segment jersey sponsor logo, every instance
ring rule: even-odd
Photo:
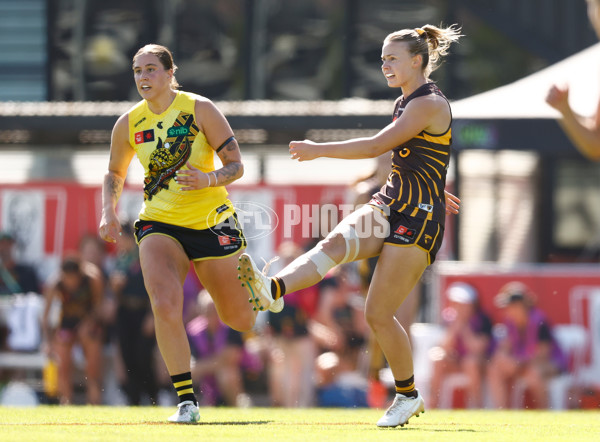
[[[143,118],[139,120],[139,121],[135,123],[134,127],[136,127],[146,120],[146,117],[143,117]]]
[[[168,138],[169,137],[173,137],[184,136],[188,134],[189,132],[189,127],[185,126],[171,126],[167,131]]]
[[[418,206],[419,209],[424,210],[430,213],[433,212],[433,205],[421,203],[419,203]]]
[[[409,243],[415,239],[416,235],[416,230],[407,228],[406,226],[400,225],[396,230],[394,236],[397,239],[399,239],[405,242],[405,243]]]
[[[154,132],[153,128],[148,130],[140,131],[141,132],[136,132],[134,137],[136,145],[137,144],[141,144],[154,141]]]
[[[222,246],[228,246],[236,244],[238,240],[238,238],[233,237],[226,235],[219,235],[218,238],[219,244]]]

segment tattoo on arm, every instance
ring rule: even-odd
[[[218,186],[224,186],[229,184],[235,181],[241,176],[240,172],[242,169],[242,163],[238,162],[232,162],[227,164],[214,172],[216,176],[217,180],[216,181]]]
[[[222,168],[215,171],[217,186],[224,186],[229,184],[240,178],[243,173],[243,165],[239,158],[239,148],[237,142],[234,137],[230,137],[219,149],[220,150],[219,155],[221,161],[224,165]]]
[[[102,196],[103,198],[103,207],[110,203],[114,208],[122,192],[124,184],[124,179],[115,174],[111,172],[108,172],[105,177]]]

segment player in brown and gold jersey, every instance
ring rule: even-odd
[[[365,309],[366,319],[384,353],[396,381],[395,401],[376,425],[384,427],[393,427],[406,424],[410,418],[424,411],[424,402],[414,385],[413,367],[410,344],[407,334],[394,315],[421,276],[426,267],[433,262],[441,244],[444,231],[444,218],[447,208],[444,193],[446,173],[450,157],[451,127],[452,117],[449,103],[435,84],[428,79],[430,73],[451,44],[460,38],[460,30],[454,27],[443,28],[427,25],[422,28],[397,31],[387,36],[382,47],[382,71],[390,87],[402,89],[402,95],[395,105],[393,121],[376,135],[341,142],[315,143],[307,140],[290,142],[291,159],[306,161],[321,157],[346,159],[373,158],[391,151],[393,164],[386,184],[373,197],[370,202],[347,217],[319,244],[271,278],[264,276],[246,253],[241,256],[240,276],[257,306],[267,308],[287,291],[293,292],[319,282],[335,265],[379,255],[369,289]],[[449,211],[457,203],[450,198]]]

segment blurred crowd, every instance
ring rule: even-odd
[[[383,407],[393,391],[380,349],[370,336],[363,314],[366,289],[376,261],[368,261],[336,267],[319,285],[286,295],[286,306],[280,314],[262,313],[253,332],[239,333],[221,323],[211,298],[191,271],[186,280],[184,318],[193,356],[192,373],[202,405],[306,407],[310,406]],[[141,274],[138,250],[129,224],[123,226],[123,233],[113,250],[93,234],[82,237],[78,251],[64,255],[58,273],[47,281],[38,281],[34,267],[14,262],[14,239],[7,233],[0,235],[0,300],[16,299],[15,293],[43,293],[38,310],[32,309],[33,320],[23,323],[29,315],[12,312],[2,326],[1,352],[39,352],[46,356],[42,399],[50,403],[131,404],[172,404],[176,399],[165,367],[156,347],[152,312]],[[481,306],[476,288],[464,283],[454,283],[445,290],[439,340],[428,352],[429,373],[425,387],[429,407],[513,408],[518,407],[548,408],[549,381],[569,370],[568,355],[562,351],[549,320],[535,304],[535,295],[524,285],[515,281],[502,288],[494,300],[504,319],[495,325]],[[300,245],[286,241],[280,245],[270,273],[292,261],[304,251]],[[406,326],[415,321],[419,297],[417,293],[397,315]],[[18,367],[0,368],[2,386],[24,375]],[[116,379],[118,395],[106,395],[107,372]],[[462,405],[455,395],[458,390],[462,392]],[[420,367],[415,366],[415,376],[418,382]]]
[[[176,401],[170,378],[156,344],[152,311],[142,276],[138,250],[130,223],[122,225],[122,234],[113,246],[104,242],[94,233],[80,238],[78,251],[65,254],[56,274],[40,282],[34,267],[16,261],[15,240],[9,233],[0,233],[0,318],[8,319],[0,322],[0,397],[13,381],[29,381],[43,402],[64,404],[173,405]],[[285,295],[285,307],[281,313],[260,312],[255,328],[246,334],[234,331],[221,322],[209,293],[202,287],[191,266],[184,285],[184,321],[192,353],[192,376],[201,405],[308,407],[384,407],[395,392],[393,376],[364,319],[365,296],[378,258],[336,267],[318,285]],[[554,327],[535,303],[535,293],[517,280],[503,287],[495,297],[496,324],[483,308],[477,288],[463,282],[453,283],[441,293],[429,293],[418,285],[395,315],[408,332],[417,320],[427,300],[437,299],[442,307],[440,324],[424,324],[431,334],[425,349],[422,335],[412,337],[413,347],[426,358],[415,357],[415,379],[430,408],[468,407],[473,408],[546,408],[556,403],[550,399],[552,381],[571,370],[569,350],[560,347]],[[355,204],[364,204],[386,179],[389,155],[382,155],[371,175],[356,180],[352,193]],[[277,258],[266,271],[272,275],[313,245],[282,242],[276,251]],[[43,355],[41,367],[8,359],[8,355]],[[27,379],[33,367],[44,373],[42,378]]]

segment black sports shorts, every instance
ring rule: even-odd
[[[230,256],[245,248],[247,244],[236,214],[212,227],[201,230],[191,229],[155,221],[137,220],[134,225],[136,240],[138,244],[145,238],[152,235],[162,235],[170,237],[179,242],[190,260],[196,261],[208,259],[222,258]]]
[[[393,211],[387,216],[390,227],[389,235],[384,239],[384,244],[388,244],[396,246],[416,246],[428,253],[428,264],[432,264],[435,261],[436,255],[440,248],[442,243],[444,232],[444,226],[436,221],[421,219],[409,216],[404,213]],[[383,211],[377,203],[369,203],[373,206]]]

